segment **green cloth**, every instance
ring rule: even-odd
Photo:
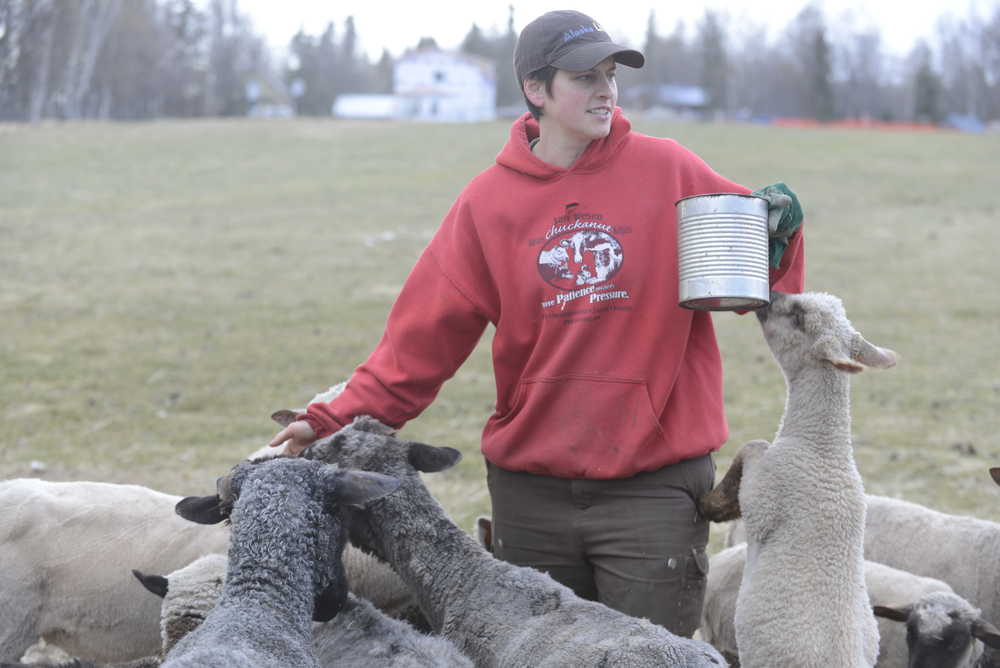
[[[778,182],[764,187],[751,193],[769,200],[769,263],[774,268],[779,267],[784,252],[787,247],[790,236],[801,226],[803,219],[803,210],[795,193],[783,182]]]

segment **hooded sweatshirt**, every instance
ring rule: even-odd
[[[531,152],[530,143],[540,130],[528,113],[516,121],[496,163],[475,177],[461,193],[410,274],[390,312],[383,337],[367,361],[355,370],[343,393],[329,403],[313,403],[302,416],[322,438],[350,422],[357,415],[368,414],[397,429],[422,412],[473,350],[488,323],[495,326],[492,353],[498,399],[482,433],[482,452],[488,461],[505,469],[572,478],[621,478],[715,451],[729,436],[723,405],[722,365],[710,313],[679,308],[675,201],[691,195],[720,192],[749,193],[749,189],[722,178],[693,153],[672,140],[632,133],[629,121],[616,108],[609,135],[592,143],[568,170],[543,162]],[[804,271],[801,228],[793,236],[778,268],[770,274],[772,289],[795,293],[802,291]]]

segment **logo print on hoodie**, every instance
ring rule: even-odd
[[[563,230],[551,236],[540,251],[538,258],[538,269],[543,279],[555,288],[562,290],[572,290],[606,282],[618,272],[623,262],[623,251],[620,242],[608,232],[600,229],[580,229],[575,225],[567,225]]]

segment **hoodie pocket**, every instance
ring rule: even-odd
[[[646,384],[644,380],[582,375],[574,375],[551,378],[532,378],[520,382],[511,410],[497,422],[505,433],[504,441],[511,443],[543,442],[548,449],[584,456],[598,454],[605,457],[631,453],[649,442],[664,437],[658,419],[654,412]]]

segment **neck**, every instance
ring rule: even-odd
[[[531,151],[539,158],[549,164],[565,169],[569,169],[590,145],[592,140],[568,136],[546,122],[546,117],[539,118],[540,138]]]
[[[800,372],[794,377],[786,378],[788,392],[785,410],[776,439],[793,438],[799,442],[823,447],[829,453],[829,448],[844,444],[849,450],[851,442],[851,426],[849,396],[849,376],[832,368],[812,368]]]
[[[376,555],[391,565],[416,596],[433,629],[439,633],[444,623],[448,600],[463,589],[475,587],[477,582],[464,582],[460,574],[467,569],[471,561],[482,558],[483,552],[466,533],[455,526],[419,480],[405,478],[400,492],[383,498],[367,507],[364,516],[372,542],[370,547]],[[429,508],[432,512],[414,512],[418,508]]]

